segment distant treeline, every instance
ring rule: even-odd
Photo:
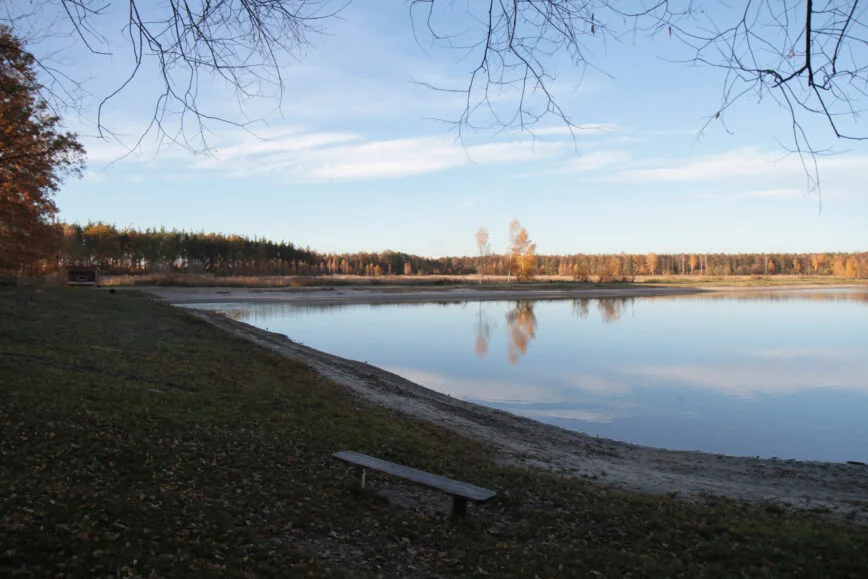
[[[120,229],[104,223],[90,223],[85,226],[61,223],[62,239],[56,261],[46,266],[60,268],[70,265],[96,265],[105,273],[129,274],[167,272],[210,273],[223,276],[240,275],[467,275],[482,272],[487,275],[507,275],[516,271],[509,255],[499,255],[429,258],[391,251],[376,253],[328,254],[297,247],[291,243],[234,235],[159,229]],[[537,255],[537,275],[565,275],[580,280],[608,281],[630,280],[636,276],[671,275],[833,275],[860,278],[868,277],[868,252],[856,253],[778,254],[684,254]]]

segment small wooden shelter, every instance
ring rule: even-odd
[[[68,276],[67,286],[96,286],[98,277],[97,274],[97,268],[94,266],[72,266],[67,268]]]

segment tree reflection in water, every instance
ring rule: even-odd
[[[527,300],[519,300],[506,313],[506,326],[508,338],[508,358],[511,364],[515,365],[521,357],[525,355],[531,341],[535,338],[538,324],[534,309],[533,301]],[[596,302],[601,319],[605,323],[612,323],[620,320],[623,314],[635,300],[631,297],[618,298],[583,298],[572,300],[572,310],[583,320],[588,318],[591,302]],[[475,350],[477,355],[482,358],[488,354],[491,328],[481,302],[480,302],[476,326],[477,330]]]
[[[633,304],[635,298],[598,298],[598,307],[603,323],[612,323],[620,320],[622,315],[626,310],[628,306]]]
[[[575,313],[583,320],[588,318],[589,314],[589,310],[590,298],[581,298],[572,300],[572,308]]]
[[[533,303],[527,300],[517,301],[515,307],[506,313],[507,330],[509,338],[508,349],[508,357],[511,364],[515,365],[520,357],[526,353],[530,341],[535,337],[537,322],[533,309]]]
[[[603,298],[582,298],[572,300],[572,308],[578,317],[584,320],[588,318],[589,314],[589,307],[592,300],[597,302],[597,308],[604,323],[611,323],[619,321],[623,313],[627,310],[628,306],[634,304],[635,298],[631,297],[605,297]]]
[[[475,349],[477,356],[484,358],[488,351],[488,344],[490,336],[490,327],[487,316],[483,309],[483,302],[478,302],[477,335]]]

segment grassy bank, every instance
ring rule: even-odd
[[[489,448],[440,429],[367,405],[302,366],[241,341],[164,304],[154,303],[131,293],[58,288],[0,287],[0,575],[65,576],[392,576],[718,576],[858,577],[868,568],[868,529],[832,522],[825,518],[723,501],[698,506],[680,500],[615,492],[589,481],[567,480],[542,473],[496,466]],[[390,503],[374,492],[358,493],[353,469],[328,457],[332,450],[353,449],[498,490],[500,497],[457,523],[447,519],[448,499],[372,474],[372,487],[393,497]]]

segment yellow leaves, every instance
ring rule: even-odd
[[[537,263],[536,252],[536,245],[530,241],[527,230],[521,226],[517,220],[513,220],[510,224],[510,259],[515,263],[516,269],[516,277],[520,280],[532,279],[536,272]]]

